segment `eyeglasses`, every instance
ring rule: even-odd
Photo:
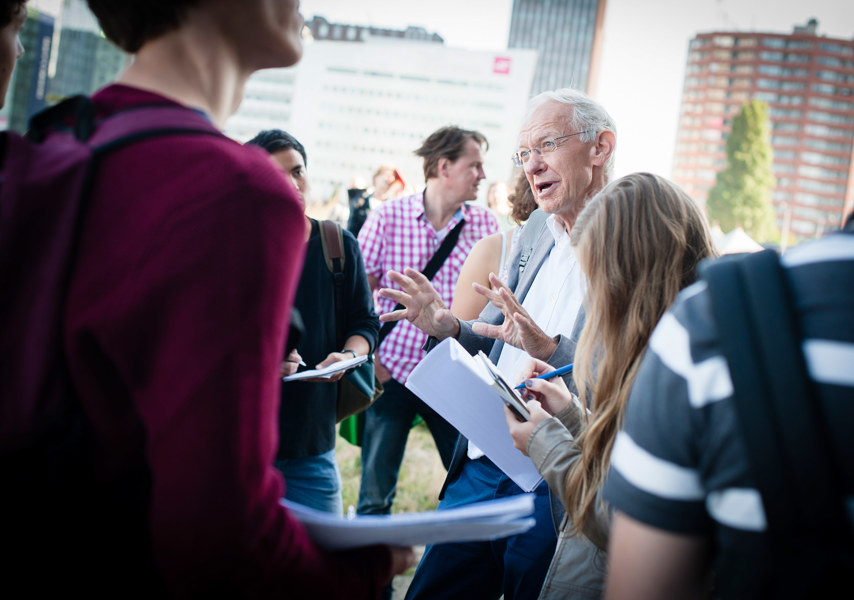
[[[558,147],[557,141],[570,137],[586,133],[592,130],[586,130],[566,135],[555,138],[544,140],[538,147],[534,147],[529,149],[523,148],[510,157],[515,166],[519,167],[528,162],[534,152],[542,156],[545,153],[554,152]]]

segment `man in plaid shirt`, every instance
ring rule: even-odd
[[[450,126],[439,129],[429,136],[415,153],[423,158],[426,187],[422,192],[386,202],[369,215],[358,236],[372,290],[394,286],[387,276],[389,270],[423,269],[452,229],[461,221],[465,221],[455,246],[432,280],[434,286],[446,304],[450,306],[458,276],[466,257],[478,239],[500,230],[496,217],[485,208],[465,203],[477,198],[478,185],[484,177],[483,152],[489,147],[485,138],[480,132]],[[425,354],[422,348],[427,336],[406,320],[397,323],[375,353],[376,372],[385,389],[384,394],[365,412],[365,427],[362,445],[362,473],[358,507],[358,514],[389,514],[394,498],[398,474],[410,428],[416,416],[420,415],[429,426],[446,469],[450,463],[458,433],[453,427],[404,386],[410,372]],[[375,295],[378,314],[394,310],[395,301]]]

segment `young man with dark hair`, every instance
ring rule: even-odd
[[[358,243],[350,231],[341,231],[344,257],[340,293],[341,306],[336,306],[336,287],[334,275],[326,266],[320,222],[306,216],[304,233],[307,249],[294,303],[306,330],[295,351],[283,360],[282,375],[293,375],[301,359],[311,367],[323,367],[342,360],[370,354],[376,346],[379,324]],[[335,452],[338,383],[344,372],[325,379],[310,379],[283,383],[278,423],[280,436],[275,464],[287,481],[285,498],[312,508],[339,515],[343,514],[342,483]],[[263,131],[246,143],[264,148],[295,186],[304,208],[308,204],[310,189],[304,146],[289,133],[277,129]]]
[[[292,65],[300,59],[302,19],[295,0],[200,0],[193,2],[89,0],[108,36],[136,57],[116,82],[92,96],[97,131],[106,121],[141,111],[160,130],[148,108],[160,107],[174,117],[185,113],[188,132],[155,135],[113,151],[98,160],[81,226],[63,313],[62,346],[70,380],[73,412],[81,414],[80,446],[87,450],[87,468],[65,488],[43,495],[43,478],[33,473],[31,486],[9,485],[2,495],[3,541],[10,551],[4,571],[9,589],[25,589],[32,597],[83,594],[88,597],[253,597],[369,598],[412,561],[412,549],[367,548],[347,554],[325,552],[314,544],[303,526],[280,503],[284,482],[274,467],[281,366],[288,321],[303,258],[305,222],[296,192],[262,150],[243,147],[219,132],[239,104],[246,81],[258,69]]]

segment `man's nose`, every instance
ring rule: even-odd
[[[524,164],[526,174],[535,174],[543,171],[547,166],[541,152],[535,149],[535,150],[531,152],[528,161]]]

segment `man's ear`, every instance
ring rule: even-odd
[[[600,132],[592,149],[593,154],[592,159],[593,164],[597,166],[603,166],[614,151],[616,143],[615,135],[610,131],[603,131]]]
[[[443,176],[448,176],[448,170],[450,163],[450,159],[443,157],[438,159],[437,168],[438,175]]]

